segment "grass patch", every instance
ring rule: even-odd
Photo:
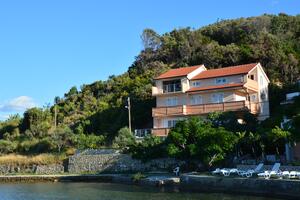
[[[140,172],[137,173],[133,175],[132,174],[132,179],[134,182],[138,182],[143,179],[147,177],[147,176],[143,174]]]
[[[66,158],[65,155],[46,154],[42,154],[29,156],[13,154],[7,154],[9,155],[4,155],[0,156],[0,165],[39,165],[58,164],[63,163],[63,160]]]

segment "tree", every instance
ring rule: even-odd
[[[167,151],[170,156],[175,157],[187,159],[200,159],[205,165],[210,166],[215,163],[224,159],[233,149],[235,145],[238,141],[238,137],[234,134],[232,132],[228,131],[221,127],[215,128],[209,121],[205,121],[201,118],[193,117],[186,120],[178,122],[175,127],[171,130],[167,139],[168,143]]]
[[[63,149],[67,146],[72,144],[73,142],[72,140],[73,134],[72,130],[68,127],[66,126],[62,126],[62,125],[58,127],[57,128],[50,132],[53,142],[57,148],[57,150],[60,154],[62,150]]]
[[[99,136],[94,135],[94,134],[89,135],[81,134],[80,134],[75,136],[74,141],[77,147],[77,148],[82,149],[89,149],[87,148],[94,149],[101,148],[105,143],[105,137],[101,135]]]
[[[135,137],[133,135],[130,131],[128,127],[124,127],[118,131],[118,135],[115,137],[114,141],[113,146],[116,146],[118,148],[124,149],[132,145],[134,145],[135,141]]]
[[[160,37],[154,30],[150,29],[145,29],[142,34],[141,37],[144,48],[145,49],[149,49],[156,50],[160,47],[161,43]]]
[[[271,144],[275,144],[276,150],[276,154],[279,155],[280,155],[279,151],[278,146],[281,142],[281,145],[283,142],[283,144],[288,141],[289,141],[289,139],[290,135],[291,135],[289,131],[286,131],[282,129],[277,126],[275,128],[271,129],[271,130],[268,134],[269,140],[273,143]]]
[[[77,95],[78,93],[77,87],[75,86],[73,86],[69,91],[69,92],[65,94],[65,97],[72,97],[73,95]]]
[[[133,145],[130,146],[129,151],[131,154],[133,158],[139,159],[143,161],[146,161],[151,159],[167,157],[165,142],[161,140],[161,138],[154,136],[150,135],[152,136],[146,136],[142,142],[138,142]]]

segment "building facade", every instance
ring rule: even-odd
[[[152,134],[158,136],[167,136],[170,128],[174,127],[177,121],[184,119],[190,116],[205,116],[211,112],[235,111],[240,112],[249,111],[257,116],[259,120],[263,120],[269,117],[269,105],[268,88],[269,80],[260,63],[252,63],[243,65],[227,67],[216,69],[207,70],[204,65],[172,69],[162,74],[154,79],[155,85],[152,89],[152,95],[156,97],[156,107],[152,109],[153,125]]]

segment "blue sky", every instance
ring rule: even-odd
[[[197,28],[215,22],[219,19],[227,19],[260,15],[265,13],[276,14],[282,12],[293,15],[300,14],[300,0],[294,0],[211,0],[207,1],[191,0],[105,0],[51,0],[37,1],[29,0],[0,0],[0,67],[1,71],[0,86],[0,120],[14,113],[22,113],[27,107],[42,106],[52,102],[55,96],[61,96],[73,86],[78,86],[98,80],[105,80],[108,76],[113,74],[117,75],[126,71],[142,48],[140,36],[144,28],[151,28],[162,34],[175,28],[188,27]]]

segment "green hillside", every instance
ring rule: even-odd
[[[152,126],[151,108],[156,104],[151,96],[152,78],[170,68],[175,68],[200,64],[204,64],[208,69],[255,62],[260,62],[264,68],[272,83],[276,85],[281,85],[286,88],[300,78],[300,15],[294,16],[289,16],[285,14],[278,15],[264,15],[256,17],[220,21],[198,29],[187,28],[174,30],[168,33],[161,35],[150,29],[145,29],[141,36],[144,48],[136,58],[134,62],[124,74],[117,76],[111,76],[108,80],[95,82],[88,85],[84,85],[79,89],[74,87],[62,97],[55,97],[55,105],[58,114],[57,119],[60,129],[68,130],[78,135],[89,134],[104,136],[106,143],[112,140],[119,129],[127,125],[127,111],[125,107],[127,97],[131,96],[132,104],[133,128],[144,128]],[[46,109],[29,109],[22,118],[16,116],[0,124],[0,137],[6,139],[17,138],[21,141],[25,141],[28,136],[41,139],[45,137],[50,137],[53,132],[54,120],[54,106]],[[12,144],[17,148],[21,144]]]

